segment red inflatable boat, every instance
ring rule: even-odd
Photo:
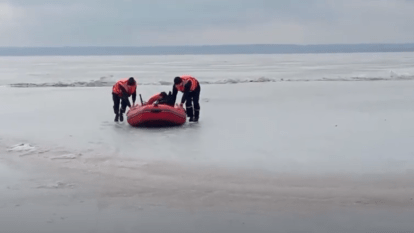
[[[166,104],[158,104],[156,100],[155,102],[153,97],[148,102],[141,105],[137,105],[131,108],[126,114],[127,118],[127,122],[132,126],[143,126],[147,127],[162,126],[176,126],[184,124],[186,121],[186,113],[184,108],[176,104],[174,107]]]

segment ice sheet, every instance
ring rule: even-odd
[[[317,172],[356,172],[403,171],[414,167],[410,134],[414,130],[412,104],[414,97],[411,91],[414,83],[410,81],[398,82],[343,82],[339,83],[325,82],[247,84],[233,85],[207,85],[202,87],[201,96],[201,122],[194,124],[187,123],[181,127],[161,129],[142,129],[130,127],[126,122],[115,124],[112,106],[111,91],[110,87],[92,88],[46,88],[32,89],[4,88],[0,95],[1,101],[0,126],[4,136],[22,139],[34,143],[86,150],[95,150],[97,154],[105,152],[117,153],[122,156],[149,159],[170,159],[184,162],[213,163],[217,165],[235,167],[252,167],[274,171]],[[159,91],[170,90],[162,86],[145,86],[137,89],[146,99]]]
[[[276,228],[281,231],[324,232],[406,232],[412,230],[414,184],[412,173],[414,165],[412,140],[414,127],[412,65],[413,53],[401,54],[304,55],[198,56],[124,57],[39,57],[1,58],[0,84],[37,83],[36,88],[0,87],[0,184],[0,224],[3,230],[22,232],[69,232],[78,231],[101,232],[135,232],[139,230],[179,232],[274,232]],[[201,96],[201,117],[199,123],[164,129],[142,129],[130,127],[127,123],[113,123],[111,83],[119,77],[140,74],[138,91],[145,99],[160,91],[170,91],[170,77],[183,72],[193,74],[203,81]],[[297,82],[284,82],[281,78],[290,79]],[[256,82],[244,82],[247,78]]]
[[[363,53],[341,54],[278,54],[256,55],[188,55],[153,56],[60,56],[18,57],[0,57],[0,85],[16,84],[20,86],[100,86],[104,85],[111,86],[117,79],[134,76],[141,85],[148,84],[170,85],[175,75],[190,74],[196,77],[203,83],[235,83],[261,79],[273,81],[280,81],[347,80],[410,79],[414,79],[414,53],[409,53]]]

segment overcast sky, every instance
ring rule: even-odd
[[[190,45],[215,44],[284,44],[288,43],[303,44],[344,43],[399,43],[414,42],[414,0],[0,0],[0,46],[86,46],[90,45],[105,46]]]

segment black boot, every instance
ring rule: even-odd
[[[186,109],[187,117],[191,118],[188,120],[191,122],[193,122],[194,119],[193,114],[194,116],[193,109],[192,107],[186,107]]]
[[[200,110],[199,109],[195,109],[195,115],[194,122],[198,122]]]
[[[116,114],[114,121],[117,122],[118,122],[119,114]]]
[[[124,112],[121,108],[119,115],[120,121],[123,122],[123,112]]]

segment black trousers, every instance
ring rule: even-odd
[[[191,92],[187,95],[186,102],[186,108],[187,116],[189,117],[193,117],[194,115],[197,119],[199,117],[200,107],[199,100],[201,89],[199,83],[197,87],[193,92]]]
[[[117,94],[113,93],[112,94],[114,105],[113,104],[114,113],[117,114],[121,113],[121,114],[125,112],[128,105],[128,101],[118,96]],[[119,106],[121,102],[121,110],[120,112]]]

